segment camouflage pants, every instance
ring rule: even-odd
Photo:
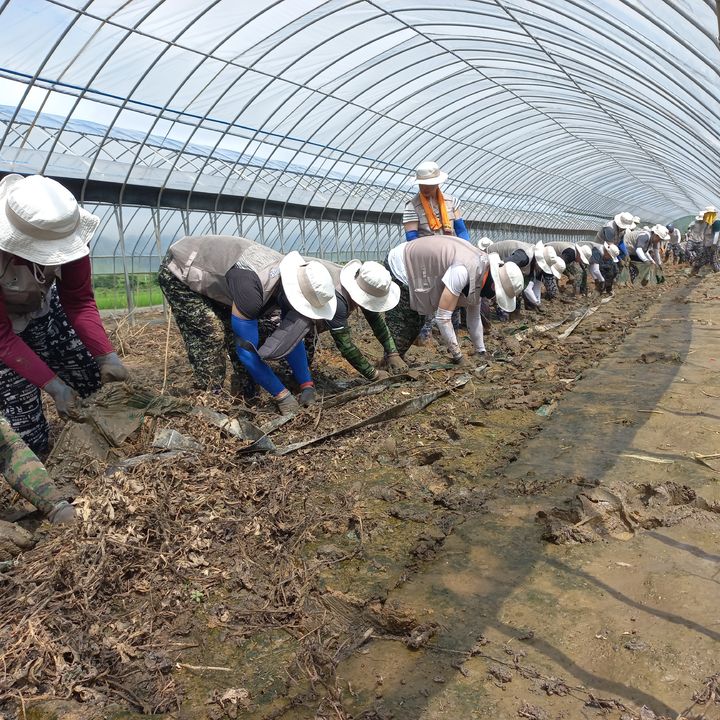
[[[403,357],[415,341],[423,325],[424,318],[410,307],[410,296],[408,286],[394,278],[400,288],[400,299],[395,308],[385,312],[386,323],[396,345],[398,353]],[[386,260],[385,267],[389,270]]]
[[[50,479],[45,467],[5,419],[0,418],[0,472],[11,487],[20,495],[45,514],[50,513],[54,506],[63,499],[59,492]]]
[[[585,266],[580,267],[576,261],[567,265],[565,272],[573,287],[576,295],[577,294],[587,295],[587,270]]]
[[[158,275],[158,283],[171,309],[174,318],[186,347],[189,362],[193,371],[196,386],[201,389],[219,390],[223,388],[229,358],[236,373],[245,373],[244,368],[235,353],[235,341],[231,326],[231,308],[191,290],[168,270],[165,257],[161,264]]]
[[[190,289],[169,271],[166,264],[167,257],[161,264],[158,275],[158,282],[171,310],[186,347],[189,362],[193,371],[196,386],[201,389],[218,390],[223,388],[229,359],[233,369],[232,392],[242,392],[245,397],[253,397],[256,393],[256,387],[236,353],[235,338],[231,324],[231,307],[208,298]],[[272,312],[259,320],[259,333],[260,345],[276,329],[280,319],[278,312]],[[308,363],[312,363],[316,342],[316,333],[311,333],[305,340]]]
[[[698,254],[693,264],[693,272],[696,273],[705,265],[710,265],[714,273],[715,272],[720,272],[720,261],[718,257],[718,250],[717,246],[705,246]]]
[[[603,260],[599,265],[600,271],[605,280],[604,285],[604,291],[608,293],[612,292],[614,283],[619,271],[616,263],[611,260]]]
[[[545,297],[547,300],[551,300],[557,297],[559,292],[559,289],[556,278],[552,275],[543,274],[543,282],[545,289]]]
[[[86,397],[99,389],[101,385],[98,365],[71,326],[62,308],[55,287],[51,293],[49,313],[34,320],[18,335],[59,377],[82,397]],[[45,454],[49,449],[49,426],[43,412],[41,390],[6,365],[0,363],[0,409],[12,428],[35,454]]]

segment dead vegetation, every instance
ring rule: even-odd
[[[319,717],[346,718],[334,671],[338,662],[376,634],[401,638],[410,649],[427,646],[436,629],[385,604],[388,591],[433,555],[465,514],[482,512],[487,494],[501,488],[476,488],[479,450],[466,447],[467,429],[482,427],[490,410],[527,418],[487,445],[483,470],[489,477],[507,461],[516,445],[540,422],[534,410],[548,405],[569,388],[585,367],[616,341],[608,332],[592,343],[583,324],[575,330],[571,343],[559,351],[555,332],[526,332],[536,323],[528,322],[494,328],[495,362],[460,390],[449,372],[425,368],[370,394],[354,393],[342,360],[326,346],[318,351],[325,399],[286,424],[273,423],[268,405],[240,406],[230,397],[194,393],[183,347],[173,329],[168,337],[164,321],[118,325],[115,337],[141,385],[151,393],[171,392],[196,406],[206,406],[265,428],[276,447],[287,447],[349,427],[427,393],[448,396],[420,414],[381,422],[286,454],[247,453],[250,441],[231,436],[198,414],[150,417],[103,462],[76,462],[73,481],[83,522],[72,529],[40,529],[41,541],[8,573],[0,575],[0,710],[15,714],[43,698],[71,700],[96,708],[123,708],[145,713],[171,712],[181,707],[198,707],[211,718],[236,717],[262,711],[262,717],[280,717],[289,706],[309,705]],[[166,457],[151,447],[157,428],[173,428],[205,448]],[[553,311],[559,321],[568,317],[568,305],[558,305]],[[118,461],[148,455],[136,464],[117,468]],[[373,344],[363,333],[361,346],[374,354]],[[441,357],[421,350],[421,362]],[[530,705],[522,717],[533,717]],[[623,310],[631,323],[633,310]]]

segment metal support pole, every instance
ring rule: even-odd
[[[122,254],[122,261],[126,292],[128,312],[128,320],[130,325],[134,325],[134,299],[131,284],[131,279],[128,271],[127,260],[122,219],[122,208],[119,206],[115,206],[114,210],[118,230],[119,244],[120,250]]]

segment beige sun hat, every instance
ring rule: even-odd
[[[99,218],[81,208],[70,191],[54,180],[38,175],[24,177],[11,173],[0,181],[0,250],[40,265],[63,265],[88,255],[90,242],[100,222]]]
[[[541,240],[534,247],[534,252],[535,258],[541,270],[547,274],[553,274],[556,278],[560,278],[565,268],[565,262],[561,270],[555,267],[561,259],[554,248],[550,246],[545,246]]]
[[[566,264],[563,258],[557,255],[555,263],[551,267],[554,276],[558,279],[562,276],[563,273],[566,269]]]
[[[487,237],[482,237],[477,243],[477,247],[481,250],[486,251],[494,243],[491,239]]]
[[[318,320],[322,319],[327,320],[332,319],[337,309],[337,302],[334,283],[328,270],[323,264],[316,260],[305,261],[297,251],[290,251],[279,264],[282,286],[288,301],[295,310],[306,317]]]
[[[437,163],[433,161],[427,161],[418,165],[415,171],[415,175],[411,182],[418,185],[438,185],[444,182],[448,179],[448,174],[441,170]]]
[[[589,265],[591,258],[592,254],[592,250],[589,246],[585,245],[577,245],[576,249],[581,261],[585,265]]]
[[[703,214],[712,213],[716,213],[718,212],[716,208],[714,206],[710,205],[711,206],[706,206],[703,211]]]
[[[400,287],[394,283],[388,270],[378,262],[372,261],[363,262],[355,259],[347,263],[340,272],[340,280],[342,285],[348,292],[353,301],[363,308],[372,312],[384,312],[393,308],[398,304],[400,297]]]
[[[670,238],[669,232],[665,226],[660,224],[656,224],[649,230],[654,234],[660,237],[661,241],[666,241]]]
[[[490,253],[488,257],[490,264],[490,272],[494,283],[496,303],[501,309],[507,312],[513,312],[516,307],[516,297],[521,294],[524,286],[524,277],[521,269],[514,262],[509,262],[503,263],[497,253]]]
[[[635,225],[634,217],[631,213],[627,212],[621,212],[614,216],[613,220],[616,225],[621,229],[632,229]]]
[[[604,250],[612,257],[613,262],[617,263],[620,251],[618,247],[613,244],[610,244],[604,241],[603,246]]]

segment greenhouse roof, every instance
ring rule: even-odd
[[[454,0],[441,4],[418,0],[283,0],[251,3],[234,0],[10,0],[2,5],[0,79],[5,104],[0,110],[0,172],[39,172],[73,181],[82,199],[93,197],[94,186],[112,184],[121,203],[129,188],[153,189],[147,201],[160,206],[173,191],[181,191],[189,208],[195,197],[259,201],[291,215],[301,207],[371,218],[398,214],[407,198],[413,166],[426,159],[437,160],[450,175],[447,189],[461,198],[467,220],[564,228],[588,228],[624,209],[646,218],[671,219],[720,201],[716,177],[720,161],[720,85],[715,4],[702,0]]]

